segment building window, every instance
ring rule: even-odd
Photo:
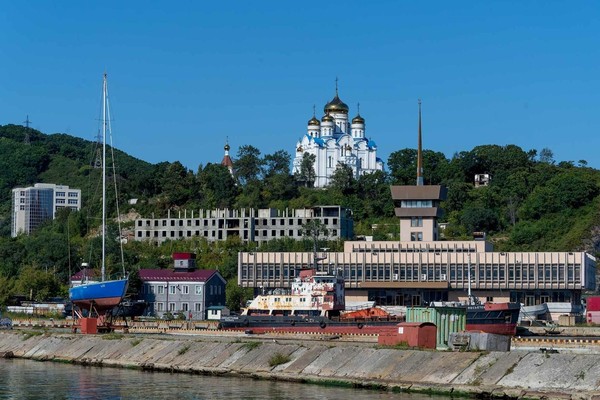
[[[65,197],[65,192],[56,192],[56,197]]]
[[[76,197],[74,198],[78,197],[78,193],[76,192],[69,192],[68,195],[68,197]]]
[[[433,204],[431,200],[402,200],[401,203],[401,207],[404,208],[429,208],[433,206],[432,204]]]
[[[423,241],[422,232],[411,232],[411,241]]]
[[[194,303],[194,311],[199,312],[203,311],[202,310],[202,303]]]
[[[411,220],[411,227],[422,227],[423,225],[423,221],[422,217],[412,217]]]
[[[164,311],[164,303],[160,302],[157,302],[156,305],[156,309],[159,313],[160,312]]]
[[[172,285],[170,286],[169,287],[169,294],[175,294],[176,292],[176,286]]]
[[[161,285],[159,285],[158,288],[158,294],[164,294],[164,291],[165,287]]]
[[[200,285],[195,285],[195,294],[198,295],[202,295],[202,286]]]
[[[176,304],[174,302],[170,302],[168,306],[169,308],[169,310],[167,311],[174,312],[176,309]]]
[[[188,293],[189,295],[189,287],[188,285],[184,285],[180,288],[182,289],[182,293],[187,295]]]
[[[189,306],[188,303],[182,303],[181,306],[181,310],[185,312],[187,312],[189,310]]]

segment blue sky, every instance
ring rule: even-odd
[[[325,103],[335,95],[335,77],[339,77],[339,95],[350,107],[350,117],[356,115],[356,102],[366,122],[366,134],[378,144],[378,154],[385,162],[392,151],[416,146],[417,98],[422,98],[424,147],[451,155],[484,144],[516,144],[525,150],[551,148],[557,161],[585,159],[593,168],[600,168],[597,152],[600,147],[600,3],[591,1],[568,2],[554,1],[374,1],[370,2],[260,1],[202,2],[197,1],[3,2],[0,14],[0,124],[22,123],[28,114],[34,128],[46,133],[62,132],[92,140],[98,131],[102,72],[108,71],[115,146],[148,162],[180,161],[195,172],[199,165],[222,160],[224,141],[228,138],[234,155],[240,145],[255,145],[264,155],[283,149],[292,154],[297,140],[304,134],[315,103],[320,118]]]

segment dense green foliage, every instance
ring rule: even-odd
[[[23,295],[38,300],[57,295],[65,296],[69,273],[75,273],[81,260],[96,266],[100,250],[98,232],[100,205],[99,194],[100,170],[93,167],[98,143],[60,134],[48,135],[29,129],[29,143],[25,143],[25,128],[17,125],[0,126],[0,304],[6,304],[12,295]],[[555,163],[550,149],[524,151],[517,146],[484,145],[455,154],[449,159],[439,152],[424,151],[425,184],[442,184],[448,187],[448,197],[444,204],[445,239],[468,239],[474,231],[485,231],[498,250],[583,250],[596,253],[599,239],[592,234],[599,225],[600,172],[587,166],[586,161]],[[290,172],[291,155],[283,150],[263,156],[258,148],[243,144],[234,160],[235,180],[224,166],[214,163],[199,166],[195,173],[178,162],[152,164],[133,158],[115,149],[115,170],[121,208],[120,212],[147,217],[165,217],[168,210],[231,208],[276,208],[280,210],[325,205],[341,205],[352,209],[356,235],[372,235],[375,240],[397,240],[399,225],[394,215],[389,186],[393,184],[415,184],[416,150],[407,148],[391,153],[386,170],[356,178],[348,168],[340,165],[327,189],[313,189],[312,158],[308,156],[303,160],[301,171],[295,175]],[[245,244],[236,239],[210,244],[201,238],[168,242],[161,246],[131,241],[125,245],[124,257],[133,274],[140,268],[167,268],[171,266],[171,253],[175,251],[192,251],[198,253],[198,263],[201,267],[218,269],[229,282],[227,291],[230,308],[236,309],[250,294],[236,286],[237,257],[238,251],[312,251],[315,245],[308,228],[306,241],[274,240],[257,249],[255,244]],[[83,190],[83,209],[79,212],[64,212],[29,236],[10,237],[11,188],[33,185],[37,181],[68,185]],[[118,272],[117,262],[120,258],[117,228],[111,225],[108,253],[108,272]],[[474,188],[474,174],[487,173],[492,177],[489,186]],[[325,245],[333,250],[342,250],[342,242],[330,242]],[[138,280],[133,278],[131,288],[135,292]],[[117,215],[112,205],[108,214]],[[134,205],[128,199],[138,199]]]

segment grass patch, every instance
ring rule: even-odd
[[[27,331],[23,331],[23,336],[22,340],[27,340],[32,337],[36,336],[40,336],[45,334],[46,332],[46,330],[25,330]]]
[[[400,342],[394,345],[378,345],[380,344],[374,345],[375,349],[390,349],[403,350],[407,350],[411,349],[418,350],[418,348],[414,348],[409,346],[407,342]]]
[[[182,355],[186,353],[190,348],[190,345],[187,344],[185,345],[179,349],[177,354],[181,356]]]
[[[287,363],[292,360],[290,359],[292,358],[288,355],[287,355],[277,352],[269,359],[269,365],[272,367]]]
[[[137,338],[132,340],[131,339],[131,343],[132,347],[134,347],[141,343],[143,339]]]
[[[103,340],[119,340],[123,338],[124,336],[124,335],[119,333],[111,332],[112,333],[108,333],[101,336]]]
[[[251,341],[242,345],[242,347],[249,351],[253,350],[261,346],[262,344],[261,342],[255,341]]]

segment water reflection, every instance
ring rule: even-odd
[[[0,360],[0,399],[66,399],[81,400],[112,399],[180,399],[184,400],[208,399],[295,400],[326,400],[347,400],[350,395],[353,400],[416,400],[433,399],[429,396],[372,391],[359,389],[337,388],[282,382],[255,380],[245,378],[193,375],[178,373],[150,372],[113,368],[86,367],[52,362],[40,362],[24,360]],[[447,398],[437,397],[442,400]]]

